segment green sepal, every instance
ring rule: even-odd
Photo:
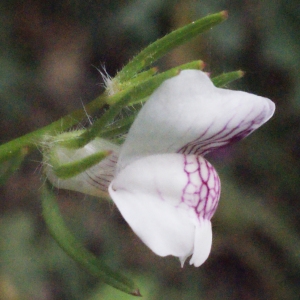
[[[136,75],[136,77],[130,79],[130,81],[128,81],[122,84],[122,86],[128,87],[139,84],[140,83],[151,78],[153,76],[158,73],[158,69],[157,67],[153,67],[146,71],[141,72]]]
[[[130,128],[135,119],[136,116],[138,112],[138,110],[131,115],[116,122],[112,125],[101,132],[101,137],[103,138],[107,138],[111,139],[126,133]]]
[[[119,93],[114,96],[108,98],[107,103],[111,105],[117,104],[119,102],[123,108],[125,106],[133,102],[136,102],[147,97],[161,84],[166,80],[175,76],[179,74],[181,70],[191,69],[195,69],[202,70],[205,66],[204,62],[200,60],[189,62],[175,67],[151,77],[143,81],[131,86],[131,87],[124,91]]]
[[[43,187],[42,196],[42,204],[43,216],[48,229],[52,236],[63,250],[73,259],[83,267],[91,274],[97,277],[104,282],[109,285],[126,293],[136,296],[140,296],[139,290],[132,280],[114,271],[93,254],[86,249],[82,244],[67,228],[59,209],[56,199],[47,184]]]
[[[76,161],[63,164],[61,164],[55,154],[55,148],[54,148],[51,153],[49,158],[49,162],[47,162],[51,165],[54,172],[56,176],[62,179],[67,179],[75,176],[83,172],[101,161],[111,154],[111,152],[109,151],[104,151],[95,153]]]
[[[227,19],[228,15],[226,11],[223,11],[218,13],[210,15],[191,23],[168,34],[162,38],[151,44],[143,50],[136,56],[117,74],[115,78],[118,82],[122,83],[130,80],[139,72],[147,67],[170,51],[179,46],[185,43],[189,40],[198,35],[210,29],[214,26],[222,22]]]
[[[240,71],[235,71],[222,74],[213,78],[212,79],[213,84],[217,87],[223,87],[232,82],[243,77],[245,73],[243,71],[239,70]]]

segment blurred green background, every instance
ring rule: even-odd
[[[63,191],[56,191],[62,211],[71,229],[91,251],[106,260],[109,265],[134,278],[139,285],[146,300],[193,299],[215,300],[222,299],[243,300],[300,299],[300,181],[300,75],[300,1],[250,1],[208,0],[180,1],[160,0],[136,1],[30,0],[1,0],[0,8],[0,142],[5,142],[50,123],[93,99],[103,91],[102,80],[97,69],[104,66],[112,77],[130,58],[144,47],[170,31],[208,14],[225,9],[229,11],[229,20],[171,53],[158,63],[161,70],[199,58],[206,62],[206,70],[214,74],[240,69],[246,71],[246,76],[229,87],[258,94],[272,99],[277,105],[277,112],[271,121],[244,141],[208,156],[218,171],[222,182],[221,202],[213,221],[213,247],[208,261],[198,269],[186,264],[182,270],[178,261],[173,257],[162,258],[155,255],[133,234],[113,204],[79,194]],[[49,235],[41,216],[40,188],[42,184],[41,154],[37,151],[28,157],[17,172],[0,189],[0,300],[12,300],[135,299],[99,282],[86,273],[61,250]]]

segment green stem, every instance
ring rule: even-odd
[[[5,184],[8,179],[19,167],[27,153],[26,149],[20,149],[10,160],[1,164],[0,179],[0,186]]]
[[[45,186],[42,195],[42,206],[44,219],[51,234],[56,241],[65,252],[78,263],[84,267],[89,273],[99,278],[106,283],[126,293],[136,296],[140,296],[139,288],[129,279],[120,274],[113,271],[96,257],[96,256],[87,250],[74,236],[67,228],[62,217],[57,203],[53,193],[50,192],[49,187]]]
[[[78,123],[86,117],[86,114],[91,114],[100,109],[106,104],[107,98],[105,95],[102,95],[97,98],[91,102],[83,109],[77,110],[70,114],[44,127],[13,140],[4,144],[0,146],[0,163],[1,163],[12,158],[22,149],[28,153],[34,149],[36,149],[36,146],[40,143],[42,138],[46,135],[56,134],[65,130],[69,128]]]

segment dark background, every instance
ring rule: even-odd
[[[159,300],[175,299],[238,300],[300,299],[300,186],[299,181],[300,159],[300,33],[300,1],[224,1],[183,1],[154,0],[142,1],[85,1],[81,0],[43,1],[1,0],[0,8],[0,139],[2,143],[48,124],[94,99],[103,90],[102,79],[97,69],[103,66],[112,77],[130,58],[144,47],[170,31],[208,14],[225,9],[229,11],[229,20],[174,51],[159,61],[158,65],[161,70],[200,58],[206,62],[206,70],[214,74],[240,69],[246,71],[246,76],[229,87],[239,89],[271,98],[277,105],[275,116],[261,129],[243,141],[209,156],[219,173],[222,183],[221,201],[213,222],[213,247],[208,261],[198,269],[187,265],[182,269],[174,257],[161,258],[155,255],[133,234],[112,203],[74,193],[61,191],[57,192],[62,211],[71,229],[85,244],[88,248],[101,257],[111,266],[134,278],[140,286],[144,299]],[[41,217],[40,197],[41,177],[41,156],[38,150],[28,157],[19,169],[0,190],[0,300],[105,299],[134,299],[99,282],[77,266],[57,245],[50,236]]]

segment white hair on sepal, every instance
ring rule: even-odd
[[[82,106],[85,113],[88,121],[89,123],[89,125],[93,125],[93,120],[91,115],[89,115],[82,100],[81,99]],[[83,125],[79,123],[78,125],[82,125],[81,126]],[[83,128],[84,130],[84,127]]]
[[[66,136],[70,134],[70,138],[77,136],[83,133],[86,127],[82,123],[78,123],[75,128],[70,128],[67,130],[58,130],[54,133],[47,133],[36,143],[36,147],[43,157],[42,161],[40,161],[40,166],[36,169],[41,169],[43,170],[48,167],[51,168],[53,167],[50,162],[49,152],[54,148],[60,143],[66,141]],[[43,176],[43,180],[45,181],[45,176]],[[88,118],[89,123],[90,122],[90,118]]]
[[[42,180],[44,181],[48,179],[52,185],[59,189],[64,189],[76,191],[95,196],[108,197],[108,186],[113,178],[118,157],[119,150],[119,146],[107,140],[97,137],[82,148],[77,149],[67,148],[60,144],[61,141],[65,141],[68,136],[73,137],[82,133],[82,130],[73,131],[69,132],[65,132],[57,136],[53,136],[49,135],[45,137],[43,141],[40,145],[42,147],[43,161],[42,160],[43,173]],[[56,175],[51,158],[55,157],[56,162],[62,165],[78,161],[96,153],[109,150],[110,154],[108,156],[99,162],[80,173],[68,178],[61,178]]]
[[[109,75],[104,64],[103,64],[100,69],[95,66],[93,66],[99,73],[101,76],[103,80],[103,83],[101,84],[105,89],[108,96],[111,96],[119,92],[120,90],[120,89],[117,82],[113,80],[115,79]],[[100,70],[102,69],[103,71]]]

